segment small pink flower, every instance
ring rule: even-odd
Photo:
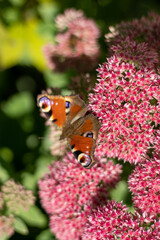
[[[160,159],[160,130],[157,130],[156,132],[155,139],[154,150],[153,154],[156,159]]]
[[[147,223],[152,221],[155,219],[157,219],[160,214],[160,163],[160,159],[156,158],[153,159],[147,160],[146,160],[141,163],[138,164],[138,165],[130,176],[129,179],[129,188],[132,192],[133,196],[133,202],[135,207],[140,214],[144,217],[144,221]]]
[[[155,220],[153,225],[151,225],[151,229],[153,238],[151,239],[155,240],[159,240],[160,238],[160,217],[156,222]]]
[[[119,179],[119,175],[121,172],[121,165],[115,165],[110,161],[106,163],[104,159],[94,167],[89,170],[82,167],[76,161],[72,153],[68,153],[64,158],[62,162],[58,161],[53,163],[55,165],[49,167],[50,172],[44,176],[44,178],[39,181],[39,193],[41,200],[42,204],[46,211],[50,216],[50,223],[51,229],[56,235],[60,239],[66,240],[68,239],[72,240],[79,239],[83,229],[83,225],[85,224],[87,215],[90,210],[98,205],[105,203],[108,196],[108,188],[115,186]],[[70,238],[66,237],[70,235]]]

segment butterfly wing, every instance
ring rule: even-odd
[[[98,136],[98,132],[100,127],[100,124],[97,119],[93,114],[88,114],[88,115],[82,118],[81,118],[75,122],[73,126],[76,125],[78,126],[76,130],[79,134],[80,135],[87,137],[94,138],[92,139],[96,140]],[[81,122],[80,126],[79,123],[79,122]]]
[[[77,120],[73,125],[73,127],[76,129],[75,133],[75,135],[72,135],[69,139],[69,143],[71,147],[73,153],[76,158],[84,168],[90,168],[94,165],[95,161],[93,155],[94,157],[94,151],[96,143],[96,140],[98,135],[98,131],[100,126],[97,119],[95,118],[93,114],[90,114],[84,118],[83,122],[82,119]],[[81,125],[79,125],[79,122],[82,121]],[[75,125],[79,126],[76,128]]]
[[[84,102],[77,96],[67,96],[63,97],[58,95],[57,96],[51,95],[45,92],[37,97],[37,101],[42,113],[44,114],[46,118],[53,122],[59,127],[63,129],[62,132],[61,139],[68,138],[69,143],[71,147],[73,153],[82,166],[86,168],[91,168],[95,162],[93,158],[96,140],[98,135],[98,131],[100,126],[97,120],[93,114],[89,114],[84,117],[85,113],[87,112],[87,108]]]
[[[73,122],[80,117],[87,111],[84,101],[82,100],[77,96],[65,96],[65,97],[57,95],[57,96],[47,94],[49,93],[44,93],[40,95],[38,95],[37,100],[39,108],[40,106],[41,111],[46,118],[55,123],[58,127],[63,128],[66,124],[70,125],[70,122]]]
[[[93,154],[95,146],[95,140],[91,138],[87,137],[85,137],[77,135],[73,135],[69,140],[69,142],[71,146],[72,152],[78,161],[82,166],[86,168],[90,168],[94,165],[95,161],[94,162]]]
[[[87,107],[82,99],[80,99],[80,97],[76,95],[77,96],[65,96],[66,105],[68,103],[69,106],[67,110],[66,108],[67,121],[71,122],[69,123],[71,124],[77,120],[78,119],[84,116],[84,115],[87,111]]]
[[[55,96],[46,94],[42,94],[37,97],[38,106],[40,107],[41,111],[45,116],[47,119],[55,123],[58,127],[62,128],[65,124],[66,120],[65,105],[65,101],[64,97],[60,96]]]

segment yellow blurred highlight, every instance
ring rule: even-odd
[[[31,19],[26,22],[20,23],[15,24],[10,27],[4,27],[1,23],[0,26],[0,66],[1,70],[4,69],[11,67],[17,64],[26,64],[30,65],[30,64],[36,67],[40,70],[42,71],[42,70],[46,69],[46,66],[42,51],[43,47],[47,42],[47,37],[38,31],[41,22],[36,19]]]

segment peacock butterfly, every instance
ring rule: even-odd
[[[49,120],[53,122],[56,126],[62,129],[62,133],[60,139],[67,139],[71,148],[72,152],[80,164],[84,167],[88,169],[92,167],[95,162],[93,156],[97,137],[100,126],[99,122],[96,118],[92,113],[88,113],[87,107],[82,99],[78,96],[58,96],[60,95],[55,96],[47,93],[48,92],[43,92],[42,94],[38,95],[37,99],[38,105],[41,111],[45,116]]]

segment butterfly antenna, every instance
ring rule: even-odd
[[[38,137],[38,139],[47,139],[47,137]]]

